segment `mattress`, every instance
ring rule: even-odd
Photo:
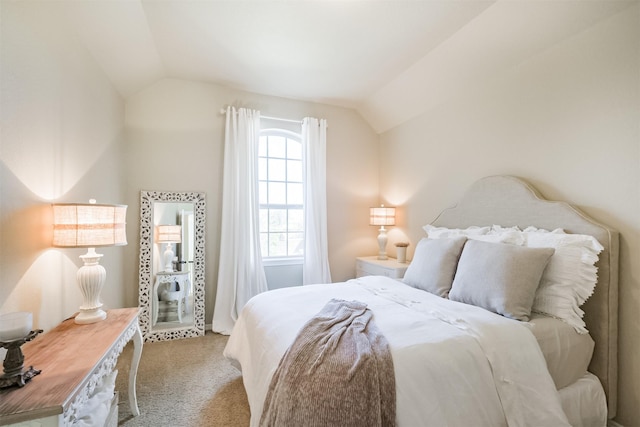
[[[589,334],[580,334],[570,325],[560,320],[538,314],[533,314],[529,323],[531,330],[537,341],[544,356],[549,371],[557,389],[561,389],[579,380],[587,371],[594,349],[594,342]]]

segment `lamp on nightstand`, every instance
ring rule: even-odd
[[[380,226],[378,238],[379,250],[378,259],[384,260],[388,259],[386,252],[387,238],[385,226],[391,226],[395,225],[395,207],[385,207],[382,204],[381,207],[374,207],[370,208],[370,225],[375,226]]]
[[[181,225],[157,225],[158,236],[157,241],[159,243],[166,243],[166,248],[163,255],[164,268],[163,272],[173,272],[173,260],[175,255],[172,248],[172,243],[181,243]]]
[[[98,263],[103,255],[95,252],[95,247],[126,245],[126,205],[116,205],[96,204],[94,199],[88,204],[53,204],[53,247],[87,248],[88,252],[80,257],[85,264],[77,271],[77,281],[83,295],[83,303],[78,314],[75,319],[75,323],[82,324],[94,323],[106,319],[106,312],[101,309],[100,293],[106,278],[106,269]]]

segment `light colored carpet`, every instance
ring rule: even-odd
[[[133,350],[131,342],[127,345],[119,359],[116,367],[119,371],[116,382],[116,388],[120,393],[119,414],[119,425],[128,427],[147,426],[178,426],[182,427],[203,426],[245,427],[249,425],[250,412],[240,372],[227,360],[221,355],[228,337],[208,331],[204,337],[193,338],[144,344],[137,377],[137,394],[140,416],[132,417],[128,402],[128,384],[129,368]]]

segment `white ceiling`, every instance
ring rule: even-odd
[[[452,93],[520,62],[630,5],[634,1],[526,0],[485,1],[481,0],[326,0],[322,1],[228,0],[193,1],[183,0],[101,0],[66,2],[83,41],[120,93],[126,98],[163,77],[169,77],[216,83],[251,92],[357,108],[377,132],[383,132],[445,101]]]

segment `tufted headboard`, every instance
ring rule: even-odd
[[[618,276],[619,237],[617,231],[599,223],[565,202],[551,201],[544,200],[533,187],[521,179],[511,176],[491,176],[479,180],[470,187],[456,206],[444,210],[431,224],[438,226],[453,228],[465,228],[471,226],[483,226],[500,225],[505,227],[516,226],[523,228],[530,226],[551,230],[561,228],[568,233],[593,235],[605,248],[599,255],[598,268],[598,280],[594,293],[583,306],[587,327],[595,343],[594,353],[588,370],[600,379],[607,397],[608,417],[612,418],[616,415],[617,399]]]

